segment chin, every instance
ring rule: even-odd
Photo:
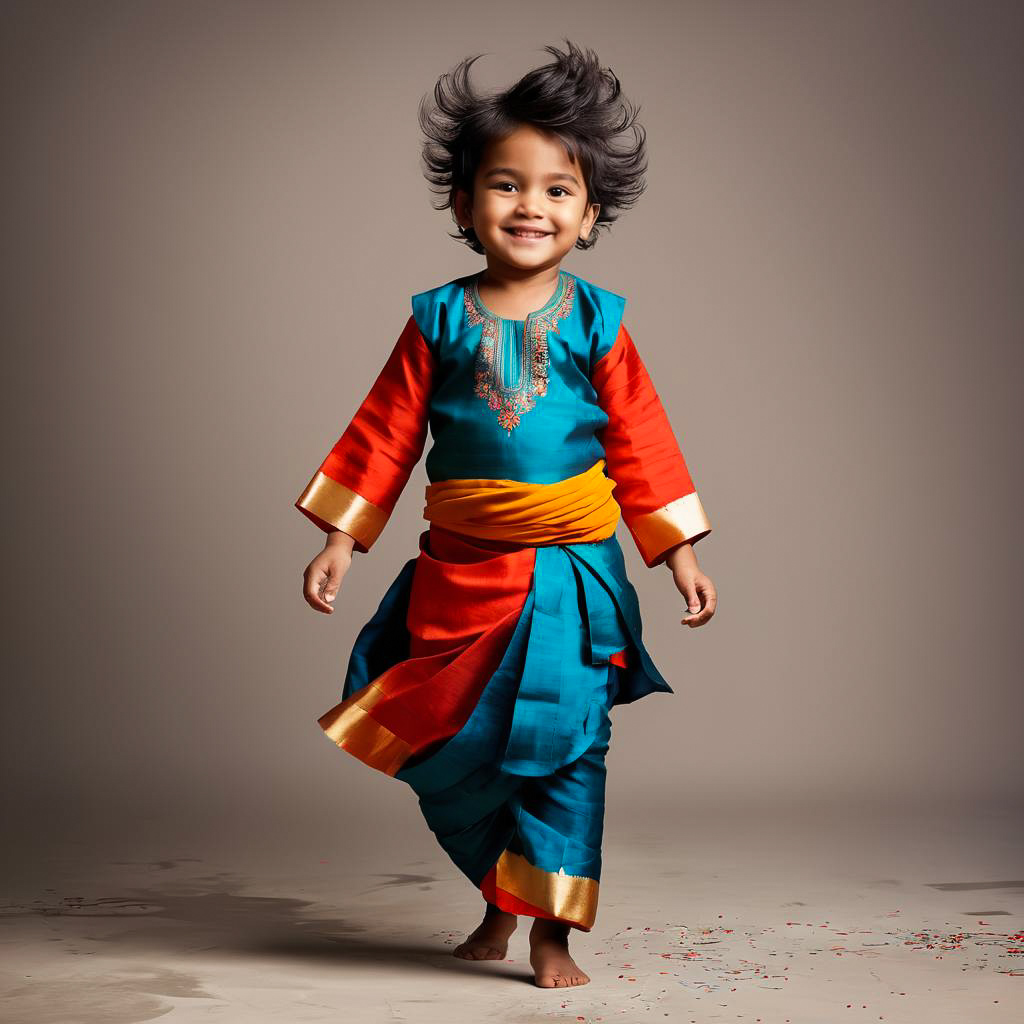
[[[541,263],[549,262],[554,258],[561,258],[561,251],[558,246],[549,243],[542,245],[532,247],[503,245],[500,250],[508,262],[525,266],[531,266]]]

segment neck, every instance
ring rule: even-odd
[[[534,268],[522,268],[509,265],[488,255],[486,268],[478,282],[497,292],[512,292],[520,295],[549,294],[554,290],[559,278],[560,265],[556,263]]]

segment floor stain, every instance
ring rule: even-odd
[[[1024,893],[1024,881],[990,881],[988,882],[962,882],[940,883],[925,883],[931,887],[943,891],[972,891],[1003,889],[1017,890]]]
[[[385,878],[389,880],[377,884],[363,891],[367,892],[377,889],[392,886],[415,885],[428,885],[438,881],[437,876],[412,874],[376,874],[371,877]]]
[[[11,925],[13,919],[30,915],[62,919],[120,919],[124,926],[91,938],[92,942],[138,949],[179,952],[213,949],[244,951],[304,949],[314,946],[331,949],[338,938],[363,932],[364,926],[346,919],[324,915],[312,901],[293,897],[257,896],[239,891],[240,885],[230,885],[221,877],[215,877],[211,888],[193,882],[158,888],[132,888],[122,895],[87,899],[80,896],[51,897],[0,909],[0,925]]]
[[[201,858],[179,858],[153,861],[114,861],[110,863],[114,866],[139,866],[150,867],[162,870],[170,870],[178,867],[183,864],[192,863],[202,863]]]
[[[130,1024],[152,1020],[170,1013],[175,1008],[160,997],[212,999],[196,978],[181,972],[159,968],[147,967],[139,970],[112,970],[103,977],[50,978],[27,982],[5,992],[4,1019],[11,1022],[18,1021],[34,1024]]]

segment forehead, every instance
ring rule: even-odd
[[[557,137],[529,126],[520,126],[507,136],[491,143],[485,149],[480,163],[479,172],[484,175],[491,167],[506,166],[521,169],[525,172],[540,170],[544,172],[557,171],[571,172],[579,167],[567,151],[565,143]]]

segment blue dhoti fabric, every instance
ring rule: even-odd
[[[363,733],[381,705],[365,698],[378,681],[417,661],[409,653],[441,633],[444,618],[470,594],[485,605],[489,588],[517,579],[511,561],[532,558],[532,570],[520,578],[526,589],[511,633],[494,638],[500,653],[465,719],[453,723],[447,735],[405,755],[401,764],[386,770],[415,789],[426,821],[453,862],[493,902],[511,911],[555,918],[588,930],[596,912],[604,802],[604,757],[611,736],[610,708],[657,690],[672,692],[643,647],[636,593],[627,578],[615,535],[597,542],[500,550],[500,546],[433,527],[421,536],[421,555],[406,564],[357,638],[346,673],[342,710],[320,721],[335,742],[380,768],[363,750],[380,750],[379,735],[366,747],[352,740],[351,711],[364,700],[358,727]],[[446,672],[487,640],[486,628],[481,638],[458,648]],[[457,572],[458,589],[444,590],[448,576],[439,565]],[[402,692],[403,708],[409,708],[410,690]],[[417,586],[417,579],[430,581],[430,590]]]

